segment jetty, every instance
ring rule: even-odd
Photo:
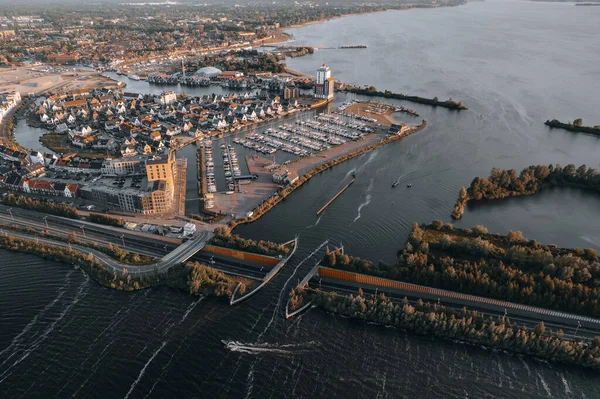
[[[348,187],[354,183],[355,179],[354,177],[349,183],[345,186],[331,199],[320,209],[317,212],[317,216],[324,212],[326,208],[338,198]]]
[[[596,136],[600,136],[600,125],[592,126],[584,126],[581,119],[577,119],[571,123],[564,123],[555,119],[551,120],[547,120],[544,124],[552,128],[561,128],[570,131],[574,132],[578,132],[596,135]]]
[[[364,88],[353,86],[346,86],[337,90],[361,95],[388,98],[400,100],[404,100],[422,104],[430,105],[436,107],[443,107],[445,108],[459,111],[469,109],[460,102],[455,101],[451,98],[446,101],[439,101],[437,97],[431,99],[418,96],[407,95],[399,93],[394,93],[387,90],[383,92],[378,91],[374,88]]]

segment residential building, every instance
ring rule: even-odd
[[[314,97],[322,99],[332,99],[334,96],[334,80],[331,76],[331,69],[324,64],[317,70],[317,77],[314,90]]]

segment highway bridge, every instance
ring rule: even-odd
[[[123,249],[153,257],[162,257],[181,244],[181,240],[169,238],[147,233],[131,231],[122,228],[92,223],[82,220],[51,215],[35,211],[0,205],[0,224],[9,225],[17,225],[20,229],[29,227],[39,231],[47,230],[51,235],[65,237],[72,233],[76,233],[78,241],[88,244],[96,244],[106,246],[110,244],[117,245]]]
[[[165,273],[172,267],[188,260],[203,248],[214,235],[212,232],[200,232],[195,238],[184,243],[169,253],[162,259],[158,262],[142,266],[128,265],[119,262],[102,252],[79,244],[72,244],[43,237],[33,237],[27,234],[4,230],[3,233],[5,235],[38,242],[44,244],[73,249],[85,255],[92,253],[95,259],[105,266],[108,270],[120,273],[126,268],[128,275],[141,276],[148,276],[157,273]]]

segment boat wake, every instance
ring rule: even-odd
[[[315,341],[310,341],[305,343],[295,344],[279,344],[261,343],[253,344],[234,341],[229,341],[223,340],[221,341],[227,349],[233,352],[237,352],[254,355],[269,354],[288,356],[292,356],[307,353],[313,351],[319,344]]]
[[[316,222],[312,224],[307,227],[306,226],[306,230],[310,229],[317,226],[318,225],[320,221],[322,216],[319,216],[316,221]]]
[[[581,236],[582,239],[588,242],[593,245],[598,246],[600,246],[600,239],[597,238],[599,237],[595,237]]]
[[[125,399],[127,399],[131,394],[145,373],[147,368],[152,362],[155,358],[166,345],[168,341],[163,341],[161,345],[153,354],[145,364],[139,374],[137,378],[131,386],[128,392],[125,397]]]
[[[344,180],[350,177],[351,175],[356,173],[356,169],[355,168],[351,168],[353,169],[349,170],[343,180]]]
[[[367,160],[364,164],[357,168],[356,172],[358,172],[365,168],[369,163],[371,163],[378,154],[378,153],[377,149],[369,154],[369,156]]]
[[[286,281],[283,286],[279,294],[275,308],[273,312],[270,320],[266,326],[261,333],[256,337],[258,342],[266,332],[271,326],[274,321],[276,315],[280,308],[282,304],[282,300],[284,293],[289,292],[287,288],[288,285],[298,271],[301,265],[302,265],[319,251],[326,245],[328,244],[329,240],[326,240],[322,243],[297,265],[291,275]]]
[[[168,344],[170,340],[167,336],[174,327],[178,327],[186,320],[189,315],[196,307],[199,303],[203,301],[205,297],[201,296],[196,300],[189,304],[185,312],[179,321],[171,324],[167,327],[163,333],[163,337],[165,339],[143,366],[136,380],[132,384],[128,392],[124,398],[127,399],[135,389],[138,384],[141,380],[145,373],[148,367],[162,350]]]
[[[370,204],[372,198],[371,194],[373,187],[374,178],[371,178],[369,185],[366,192],[365,201],[359,205],[358,209],[358,213],[354,220],[353,220],[351,224],[352,224],[358,220],[361,216],[361,210],[366,206]]]

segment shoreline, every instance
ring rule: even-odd
[[[556,119],[548,120],[543,124],[551,128],[557,128],[562,129],[573,132],[591,134],[591,135],[600,136],[600,125],[592,126],[588,126],[578,125],[574,123],[567,123],[561,122]],[[597,4],[600,5],[600,3]]]
[[[468,188],[462,187],[451,214],[452,219],[457,220],[461,219],[469,202],[474,202],[482,200],[501,200],[513,197],[532,196],[546,188],[557,187],[577,187],[600,192],[600,188],[593,186],[593,179],[600,174],[591,168],[587,169],[584,164],[577,168],[572,163],[563,168],[559,165],[549,165],[536,165],[523,169],[519,176],[514,169],[504,170],[495,167],[489,177],[475,177]],[[516,184],[523,189],[513,188]]]
[[[283,28],[284,31],[288,29],[296,29],[306,27],[312,25],[319,24],[335,20],[342,18],[354,16],[376,14],[388,12],[393,11],[407,11],[417,9],[434,9],[441,8],[456,7],[468,4],[466,0],[464,3],[456,5],[443,5],[439,4],[431,5],[424,5],[412,4],[402,5],[396,8],[389,8],[378,10],[359,12],[348,13],[333,17],[325,18],[313,21],[306,22],[299,24],[291,25],[287,27]],[[293,33],[289,35],[293,38]]]
[[[228,228],[232,231],[238,226],[242,224],[252,223],[260,218],[296,190],[306,183],[313,177],[337,165],[380,147],[420,131],[426,128],[427,123],[424,119],[421,124],[416,126],[412,126],[412,130],[408,133],[404,134],[400,134],[385,138],[377,142],[355,150],[332,160],[324,164],[317,165],[307,171],[294,183],[286,187],[275,195],[267,199],[255,208],[251,217],[247,217],[243,219],[234,220],[229,223]]]

